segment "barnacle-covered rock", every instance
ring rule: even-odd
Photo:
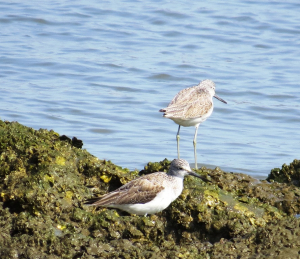
[[[272,182],[277,181],[275,182],[284,183],[291,183],[299,187],[300,185],[300,160],[295,159],[290,165],[283,164],[281,169],[277,168],[272,169],[267,179],[267,181]]]

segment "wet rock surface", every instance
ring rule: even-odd
[[[196,171],[213,182],[207,183],[193,177],[186,177],[184,190],[178,199],[162,212],[146,217],[131,215],[118,210],[85,206],[84,202],[90,198],[99,196],[117,188],[140,175],[160,171],[167,171],[171,161],[166,160],[156,163],[148,163],[141,172],[125,169],[104,160],[100,160],[81,148],[83,143],[76,138],[71,139],[65,136],[61,136],[55,132],[41,129],[37,131],[14,122],[0,122],[0,258],[298,258],[300,249],[300,232],[299,219],[294,216],[300,212],[299,195],[299,182],[300,162],[296,159],[289,165],[283,165],[282,169],[274,168],[265,182],[257,180],[245,174],[227,173],[217,168],[213,170],[202,168]]]

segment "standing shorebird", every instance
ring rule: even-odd
[[[197,169],[197,156],[196,151],[197,137],[197,133],[199,125],[203,122],[212,114],[213,108],[213,104],[212,97],[214,97],[226,104],[227,102],[222,99],[215,94],[215,83],[210,80],[204,80],[195,86],[181,90],[173,99],[169,104],[167,108],[161,109],[159,111],[164,113],[163,117],[169,118],[179,125],[177,135],[177,146],[178,158],[180,158],[179,145],[179,138],[180,126],[188,127],[191,126],[195,126],[195,133],[193,142],[194,148],[195,165],[195,169]]]
[[[183,189],[183,180],[186,175],[191,175],[199,178],[209,183],[210,181],[195,173],[191,169],[188,162],[182,159],[174,159],[171,163],[168,173],[158,172],[146,175],[131,181],[112,192],[109,193],[101,197],[91,204],[86,204],[90,206],[99,206],[120,209],[132,214],[142,215],[153,214],[161,211],[168,207],[170,203],[174,201],[181,193]]]

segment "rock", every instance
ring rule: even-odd
[[[196,171],[207,176],[213,183],[206,183],[192,177],[186,177],[184,190],[178,199],[162,212],[146,217],[131,215],[121,211],[112,209],[86,207],[83,202],[90,198],[101,195],[117,188],[140,175],[160,171],[167,171],[171,161],[165,160],[157,163],[148,163],[141,172],[130,171],[105,160],[100,160],[82,149],[82,141],[62,136],[51,130],[34,130],[15,122],[0,122],[0,258],[208,258],[274,258],[294,258],[300,249],[300,227],[298,218],[294,217],[300,211],[298,182],[297,178],[298,168],[298,160],[294,161],[289,168],[283,165],[281,177],[274,177],[281,170],[273,169],[267,181],[260,181],[243,174],[226,173],[218,168],[213,170],[202,168]]]

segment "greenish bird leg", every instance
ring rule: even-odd
[[[197,141],[197,133],[199,125],[200,124],[196,125],[195,134],[193,142],[194,147],[194,151],[195,165],[195,169],[199,169],[197,167],[197,153],[196,149]]]
[[[178,160],[180,158],[179,143],[180,136],[179,135],[180,129],[180,125],[179,125],[177,134],[176,139],[177,137],[177,146]]]

